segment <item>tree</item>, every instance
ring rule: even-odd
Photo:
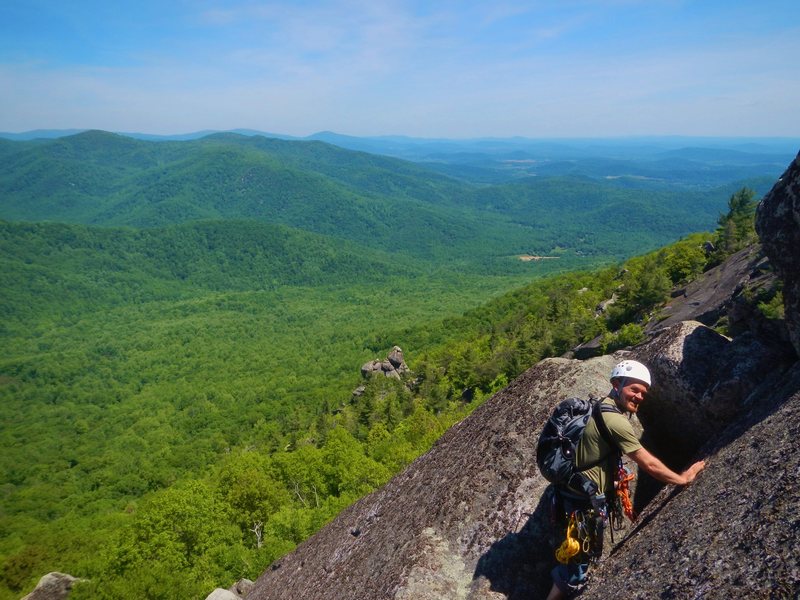
[[[667,299],[672,283],[663,266],[657,254],[651,254],[632,260],[628,264],[628,269],[623,278],[623,284],[618,294],[618,301],[608,310],[608,323],[610,328],[614,329],[623,325],[640,319],[647,315],[650,311]]]
[[[331,431],[322,450],[324,470],[329,489],[337,496],[348,495],[354,499],[371,491],[389,479],[389,472],[383,466],[366,455],[364,446],[343,428],[337,428]]]
[[[706,265],[707,258],[703,248],[703,241],[708,238],[702,234],[695,234],[660,251],[659,256],[672,283],[676,285],[686,283],[702,273]]]
[[[717,230],[717,249],[723,255],[719,257],[720,261],[726,256],[735,252],[756,241],[757,237],[755,230],[755,215],[757,204],[755,192],[751,189],[744,187],[731,196],[728,202],[728,213],[719,217],[718,222],[719,226]]]
[[[193,566],[208,551],[218,546],[238,543],[241,536],[238,530],[231,526],[227,507],[211,487],[199,481],[191,481],[180,485],[175,485],[162,492],[155,493],[135,515],[129,531],[125,535],[116,561],[116,569],[119,575],[132,568],[141,568],[148,564],[169,565],[178,570]]]
[[[228,454],[220,465],[217,481],[219,495],[229,504],[233,520],[239,525],[242,531],[252,532],[255,537],[256,544],[259,548],[262,540],[263,525],[280,507],[291,503],[291,496],[277,476],[269,457],[254,451],[241,451]]]

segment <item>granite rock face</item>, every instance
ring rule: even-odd
[[[784,283],[783,293],[786,310],[786,318],[792,342],[796,351],[800,356],[800,153],[766,196],[759,203],[756,216],[756,229],[766,253],[777,270]]]
[[[727,329],[734,335],[748,331],[775,346],[790,346],[789,337],[784,321],[773,321],[767,318],[754,307],[754,298],[771,293],[780,283],[768,259],[764,255],[761,245],[754,245],[737,252],[721,264],[704,273],[685,287],[675,292],[672,298],[645,327],[645,334],[652,336],[682,321],[698,321],[710,327],[717,325],[723,318],[727,320]]]
[[[754,392],[753,411],[707,444],[701,454],[707,458],[707,467],[692,485],[684,489],[667,487],[647,506],[636,527],[621,544],[614,548],[593,575],[584,598],[630,598],[634,600],[700,598],[705,600],[758,598],[794,600],[800,593],[800,471],[800,454],[796,450],[800,432],[800,364],[790,371],[768,379]]]
[[[371,599],[400,598],[422,600],[445,598],[474,600],[513,597],[543,598],[549,587],[551,560],[549,514],[544,493],[548,483],[539,475],[535,460],[535,446],[541,427],[557,402],[567,396],[603,395],[609,390],[608,375],[617,358],[609,356],[583,362],[564,359],[549,359],[539,363],[486,402],[468,418],[451,428],[430,450],[382,488],[348,508],[320,532],[298,547],[296,551],[273,564],[258,580],[246,600],[269,600],[302,598]]]
[[[695,455],[701,446],[751,409],[752,393],[768,375],[788,369],[794,361],[794,355],[779,352],[774,346],[766,344],[751,334],[746,334],[730,339],[696,321],[684,321],[671,326],[649,341],[636,349],[636,357],[649,366],[653,376],[653,386],[639,412],[639,417],[648,434],[646,439],[667,463],[675,469]]]
[[[724,321],[728,331],[735,336],[748,332],[758,337],[764,343],[777,347],[779,352],[784,353],[791,345],[785,320],[768,319],[757,307],[758,300],[773,293],[781,283],[759,243],[737,252],[721,264],[709,270],[684,287],[673,291],[671,298],[644,327],[645,336],[652,337],[683,321],[697,321],[712,328]],[[584,359],[602,354],[602,335],[573,348],[570,357]]]

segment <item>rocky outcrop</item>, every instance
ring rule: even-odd
[[[363,364],[361,367],[361,378],[368,379],[375,376],[383,376],[405,382],[407,387],[412,388],[416,383],[408,380],[409,376],[412,372],[405,362],[402,349],[395,345],[384,360],[376,359]],[[366,385],[361,385],[354,390],[352,394],[354,398],[358,398],[364,394],[366,390]]]
[[[749,331],[770,345],[779,347],[781,354],[791,346],[785,320],[770,320],[757,309],[758,300],[772,293],[780,282],[763,253],[760,245],[754,245],[741,250],[722,263],[702,274],[688,285],[673,292],[670,300],[644,325],[645,336],[652,337],[683,321],[697,321],[711,328],[725,322],[725,328],[735,336]],[[603,354],[603,337],[599,336],[572,349],[570,356],[581,360]]]
[[[800,153],[767,195],[762,200],[757,208],[756,229],[761,240],[765,251],[774,265],[784,283],[783,293],[786,310],[786,318],[792,342],[796,351],[800,356]]]
[[[733,335],[749,332],[761,339],[763,343],[777,347],[777,352],[784,353],[792,346],[785,320],[769,319],[758,308],[758,302],[763,298],[771,296],[781,283],[760,245],[754,245],[737,252],[722,263],[702,274],[686,286],[674,291],[669,301],[644,325],[645,336],[652,337],[683,321],[697,321],[710,327],[724,323],[725,329]],[[602,354],[603,346],[601,335],[572,349],[570,357],[585,359]]]
[[[742,313],[740,305],[748,298],[758,295],[759,290],[773,288],[777,283],[777,278],[770,268],[768,260],[764,257],[760,245],[748,247],[734,254],[721,264],[702,274],[684,288],[678,291],[674,296],[645,327],[645,334],[653,335],[677,323],[689,320],[698,321],[708,326],[713,326],[724,316],[728,316],[733,307],[739,307],[739,316],[729,323],[737,331],[747,330],[748,317]]]
[[[43,576],[39,581],[37,585],[31,593],[23,597],[22,600],[66,600],[75,584],[81,580],[68,574],[56,572],[52,572]]]
[[[367,378],[372,376],[381,374],[385,376],[400,379],[406,374],[410,372],[410,370],[405,362],[402,349],[398,346],[394,346],[385,360],[373,360],[362,365],[361,370],[362,377]]]
[[[229,591],[237,595],[237,596],[244,597],[251,591],[254,586],[254,582],[249,579],[245,578],[238,581],[232,586],[227,590]]]

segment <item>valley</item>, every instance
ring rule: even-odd
[[[427,448],[446,429],[535,360],[604,333],[612,344],[619,338],[593,310],[614,291],[622,262],[684,238],[677,248],[625,264],[632,273],[652,273],[669,264],[676,279],[703,262],[699,232],[714,229],[731,193],[747,184],[758,190],[771,184],[768,160],[742,169],[747,178],[708,180],[701,162],[683,164],[692,177],[670,182],[604,178],[596,161],[570,163],[581,172],[501,178],[493,165],[491,184],[477,166],[439,157],[439,167],[325,144],[221,133],[189,141],[145,141],[103,132],[86,132],[53,140],[0,141],[0,265],[2,269],[0,389],[1,492],[0,497],[0,598],[17,598],[50,569],[104,581],[107,597],[145,597],[180,574],[183,598],[264,568],[357,498],[381,483]],[[384,356],[395,345],[402,347],[418,381],[413,386],[372,379],[364,396],[353,398],[361,363]],[[265,528],[257,543],[250,530],[257,521]],[[640,287],[661,290],[663,280]]]

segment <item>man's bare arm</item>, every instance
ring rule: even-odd
[[[668,468],[664,463],[644,448],[641,448],[627,455],[640,467],[640,468],[656,479],[664,483],[676,485],[686,485],[692,482],[700,471],[705,467],[705,461],[698,461],[681,473],[677,473]]]

